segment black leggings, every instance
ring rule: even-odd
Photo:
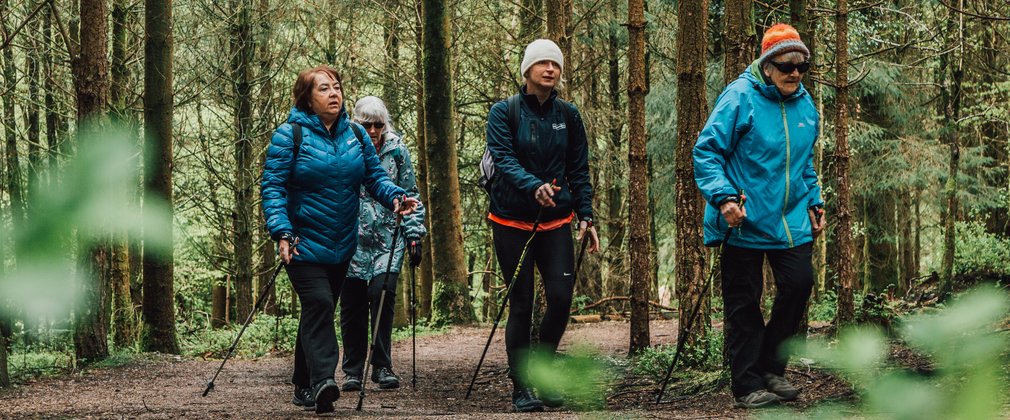
[[[338,264],[324,264],[293,262],[286,266],[286,270],[301,303],[301,314],[296,341],[292,384],[302,388],[313,386],[326,379],[332,379],[338,362],[339,352],[334,325],[334,315],[338,298],[349,266],[349,262]]]
[[[360,377],[363,373],[370,333],[378,312],[382,289],[386,277],[385,273],[374,277],[370,282],[355,278],[349,278],[345,283],[341,293],[340,304],[340,315],[341,336],[344,347],[344,359],[341,367],[345,375]],[[392,368],[391,355],[391,338],[398,277],[398,272],[390,272],[379,328],[371,359],[372,366]]]
[[[547,307],[541,325],[539,341],[542,350],[555,352],[568,323],[574,288],[574,249],[571,226],[567,224],[558,229],[537,232],[528,249],[524,264],[511,291],[509,315],[506,328],[506,349],[512,377],[519,371],[519,363],[524,360],[531,341],[531,327],[533,311],[534,280],[533,265],[537,266],[543,281]],[[530,237],[531,232],[500,225],[492,222],[493,238],[496,253],[503,276],[507,282],[514,273],[524,246]]]
[[[740,248],[729,245],[724,246],[721,260],[725,327],[725,341],[731,368],[731,390],[736,398],[764,388],[763,374],[784,375],[788,357],[780,351],[780,345],[797,332],[813,285],[812,244],[808,244],[781,250],[767,250]],[[760,306],[761,295],[763,290],[763,262],[766,254],[773,272],[776,288],[776,294],[769,321],[765,325]]]

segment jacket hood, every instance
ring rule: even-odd
[[[391,132],[383,133],[383,144],[381,150],[377,151],[379,157],[385,156],[386,154],[398,149],[402,143],[401,138],[395,134]],[[371,140],[369,137],[368,139],[370,142]]]
[[[766,79],[761,68],[760,58],[752,62],[744,72],[739,77],[748,80],[754,87],[759,92],[768,99],[776,101],[790,101],[803,96],[807,94],[804,86],[801,82],[796,92],[788,96],[783,96],[772,82]]]
[[[289,123],[297,123],[303,127],[314,131],[318,134],[323,136],[328,139],[330,136],[318,115],[301,110],[296,107],[291,107],[287,121]],[[336,126],[334,131],[338,133],[342,132],[347,129],[350,123],[348,116],[344,107],[342,106],[335,122]]]

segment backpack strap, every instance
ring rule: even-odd
[[[299,155],[303,137],[303,130],[300,124],[291,121],[290,125],[292,126],[293,134],[293,142],[291,166],[289,180],[289,184],[294,177],[295,169],[295,165],[297,161],[298,155]]]
[[[364,150],[365,145],[364,140],[364,134],[360,131],[361,129],[358,124],[352,122],[350,123],[352,130],[352,131]]]
[[[507,98],[508,124],[514,142],[518,134],[518,128],[520,123],[521,111],[521,97],[519,94],[515,94]]]
[[[559,109],[563,116],[567,128],[571,134],[572,126],[572,121],[569,103],[561,99],[556,97],[554,101],[554,106]]]

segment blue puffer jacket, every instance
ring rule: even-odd
[[[346,113],[342,110],[330,134],[317,116],[292,107],[286,124],[282,124],[274,133],[267,153],[261,187],[261,193],[266,226],[271,236],[276,241],[283,232],[291,232],[300,238],[297,255],[293,261],[329,264],[343,263],[351,259],[356,247],[358,230],[359,190],[363,184],[371,196],[391,210],[394,198],[402,196],[406,192],[394,184],[380,165],[375,148],[369,140],[359,141],[355,136]],[[302,144],[292,172],[293,122],[302,126]],[[364,136],[365,130],[358,127]]]
[[[728,196],[745,193],[747,217],[739,229],[735,230],[728,242],[732,246],[759,249],[787,249],[813,241],[808,211],[811,207],[822,206],[821,190],[813,163],[813,150],[818,132],[819,116],[809,95],[802,86],[792,95],[784,98],[775,86],[765,80],[756,61],[722,92],[693,150],[695,179],[707,203],[704,219],[704,243],[709,246],[718,245],[726,235],[727,223],[718,210],[718,204]]]

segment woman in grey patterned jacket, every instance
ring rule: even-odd
[[[395,215],[373,199],[362,188],[360,203],[358,244],[340,298],[340,322],[344,354],[342,367],[345,377],[341,387],[343,391],[359,390],[362,385],[362,378],[368,343],[368,332],[377,314],[383,283],[386,282],[387,293],[383,308],[375,347],[372,356],[371,380],[384,389],[398,388],[400,379],[392,372],[391,349],[391,335],[397,285],[404,252],[408,250],[411,266],[421,263],[420,240],[426,233],[424,225],[425,208],[419,204],[414,213],[404,218],[390,268],[389,263],[391,243],[396,222]],[[406,191],[409,197],[419,198],[418,188],[408,149],[394,131],[388,111],[382,100],[373,95],[358,99],[354,107],[354,119],[365,128],[378,153],[380,163],[395,183]],[[388,268],[389,280],[385,278]]]

